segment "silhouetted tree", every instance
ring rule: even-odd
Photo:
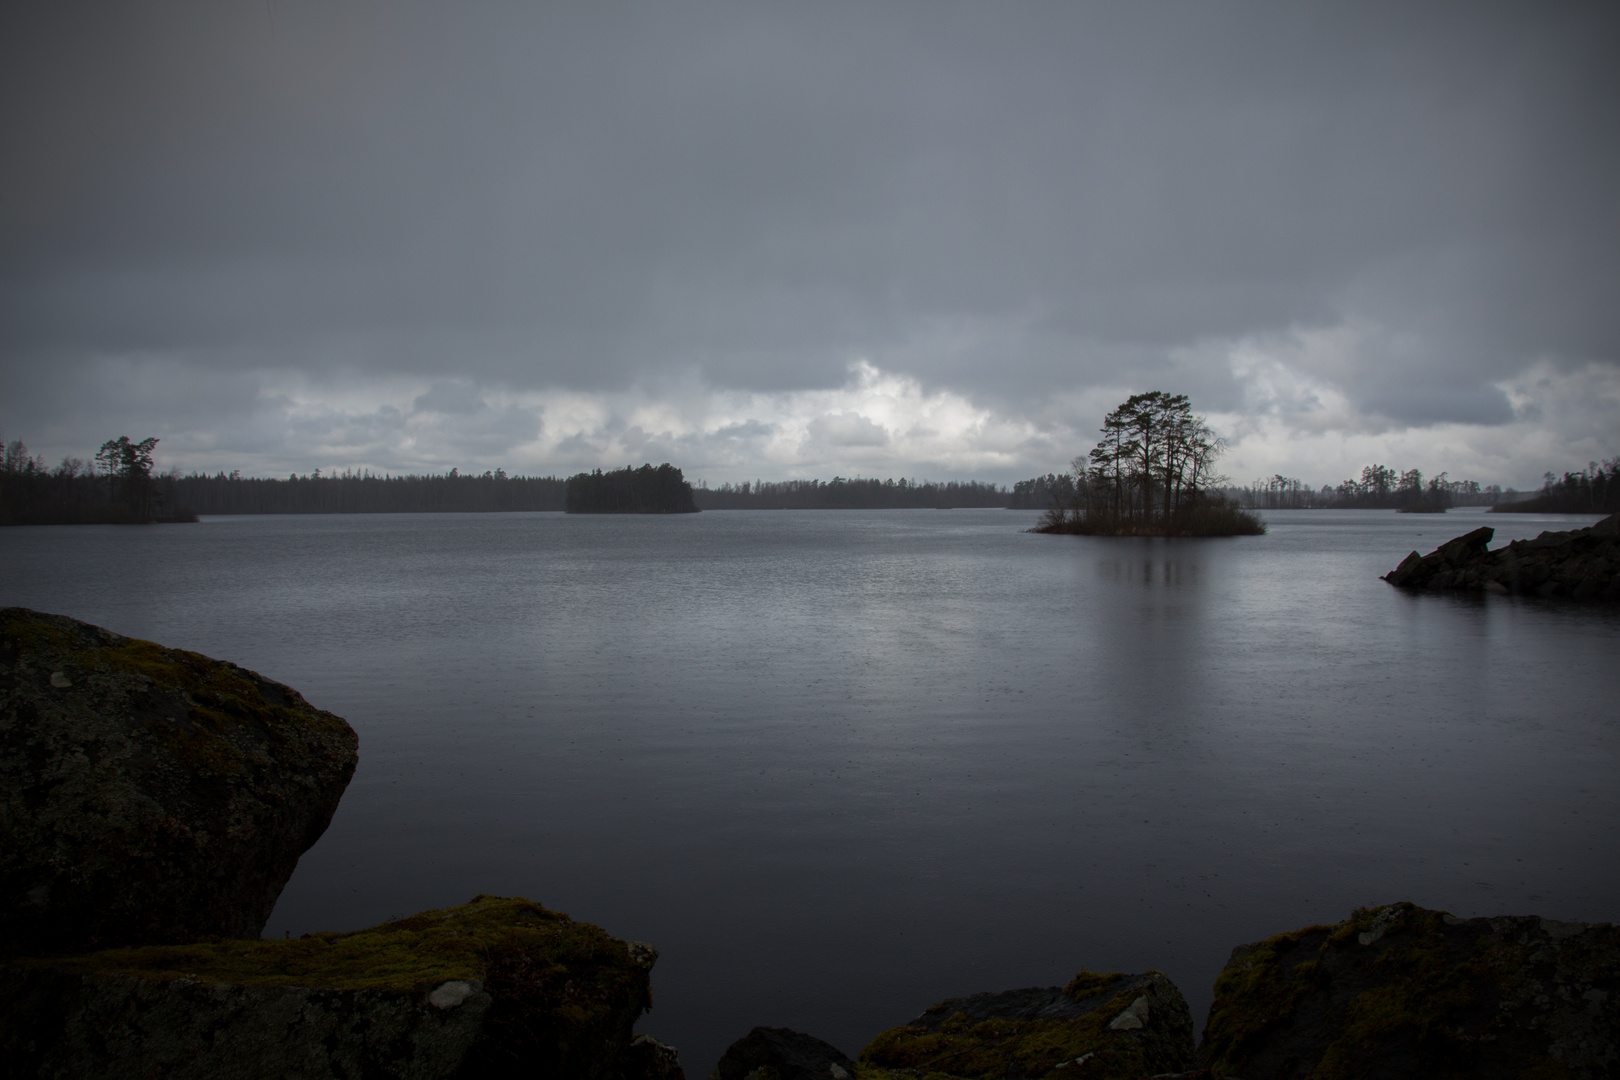
[[[96,455],[96,460],[112,486],[110,493],[113,502],[124,502],[136,520],[146,521],[154,517],[152,480],[153,454],[158,438],[150,437],[134,444],[127,435],[103,443]]]
[[[1204,418],[1193,413],[1187,396],[1154,391],[1131,396],[1104,418],[1098,442],[1088,455],[1073,459],[1073,503],[1050,510],[1043,530],[1061,532],[1173,535],[1222,535],[1263,532],[1263,524],[1211,490],[1227,480],[1214,474],[1214,464],[1225,447]]]
[[[1074,459],[1073,470],[1082,511],[1104,515],[1126,526],[1172,519],[1184,505],[1224,479],[1213,475],[1213,464],[1225,447],[1203,418],[1192,413],[1188,396],[1154,391],[1133,395],[1104,418],[1099,441],[1086,457]]]

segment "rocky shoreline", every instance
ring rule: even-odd
[[[0,1077],[468,1078],[533,1076],[587,1080],[686,1080],[676,1050],[633,1029],[651,1002],[650,974],[658,952],[528,900],[487,896],[359,931],[268,942],[258,936],[297,859],[323,832],[357,760],[355,735],[341,719],[312,708],[291,689],[229,664],[127,638],[70,619],[15,608],[0,610],[0,774],[6,781],[0,827],[0,943]],[[945,1000],[875,1037],[854,1057],[807,1033],[759,1026],[731,1045],[710,1080],[1086,1080],[1090,1078],[1563,1077],[1599,1080],[1620,1074],[1620,928],[1526,917],[1467,919],[1402,903],[1358,910],[1338,925],[1306,927],[1232,950],[1199,1042],[1182,993],[1163,973],[1079,973],[1065,986],[992,992]]]
[[[1620,601],[1620,514],[1614,514],[1591,526],[1577,530],[1544,532],[1530,540],[1514,541],[1494,551],[1487,549],[1495,530],[1485,526],[1445,543],[1425,557],[1414,551],[1382,579],[1401,588],[1439,591],[1449,590]]]

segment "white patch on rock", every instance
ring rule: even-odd
[[[626,943],[631,960],[639,966],[651,970],[659,956],[658,950],[648,943],[636,941],[627,941]]]
[[[1144,1027],[1149,1015],[1149,1004],[1146,995],[1137,998],[1109,1024],[1110,1030],[1122,1031],[1127,1030],[1137,1030]]]
[[[1375,918],[1371,929],[1358,933],[1358,942],[1363,946],[1371,945],[1382,937],[1389,927],[1400,915],[1402,911],[1399,907],[1391,905],[1379,911]]]
[[[442,984],[429,994],[429,1003],[437,1008],[446,1010],[461,1005],[475,990],[470,982],[459,980],[451,980]]]
[[[834,1080],[848,1080],[850,1075],[849,1072],[836,1063],[830,1063],[829,1068],[830,1073]]]
[[[68,688],[72,686],[71,680],[66,676],[64,672],[57,671],[50,674],[49,681],[51,686],[57,688]]]

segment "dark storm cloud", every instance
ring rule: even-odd
[[[1176,384],[1211,409],[1240,409],[1248,392],[1210,344],[1342,324],[1369,327],[1357,352],[1317,372],[1361,409],[1395,423],[1499,422],[1512,415],[1498,383],[1536,363],[1613,365],[1620,356],[1620,76],[1614,5],[907,4],[406,5],[272,3],[8,6],[0,16],[0,124],[8,151],[0,213],[0,334],[7,393],[40,395],[41,370],[84,379],[107,357],[147,357],[200,370],[416,375],[470,405],[487,387],[618,390],[675,371],[697,372],[710,386],[772,391],[841,385],[853,357],[1012,409],[1036,409],[1052,389]],[[532,415],[484,415],[485,435],[537,430]],[[883,444],[853,421],[840,438]]]

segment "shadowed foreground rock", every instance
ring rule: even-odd
[[[1620,930],[1607,924],[1560,923],[1534,917],[1460,918],[1405,903],[1358,911],[1344,923],[1306,928],[1235,949],[1218,979],[1201,1055],[1214,1073],[1258,1080],[1293,1078],[1479,1078],[1538,1077],[1595,1080],[1620,1074]]]
[[[1496,551],[1486,550],[1495,530],[1483,527],[1449,541],[1425,557],[1414,551],[1383,579],[1397,586],[1414,589],[1482,591],[1620,601],[1620,514],[1614,514],[1587,528],[1561,532],[1544,532],[1532,540],[1515,541]]]
[[[1155,971],[1136,976],[1082,972],[1067,987],[1035,988],[951,999],[934,1006],[908,1024],[879,1034],[861,1053],[862,1080],[890,1077],[959,1077],[968,1080],[1090,1080],[1094,1078],[1138,1078],[1193,1069],[1196,1061],[1191,1018],[1182,995],[1170,980]]]
[[[816,1037],[786,1028],[754,1027],[748,1035],[729,1046],[711,1075],[710,1080],[849,1080],[855,1073],[856,1065],[845,1053]]]
[[[624,941],[527,900],[480,897],[461,907],[423,913],[365,931],[281,941],[238,941],[106,951],[67,958],[15,960],[0,973],[0,1056],[6,1077],[91,1076],[110,1078],[324,1078],[567,1077],[582,1080],[683,1080],[673,1050],[631,1032],[636,1018],[650,1005],[649,972],[657,956],[652,947]]]
[[[116,634],[66,617],[0,608],[0,955],[196,940],[207,936],[258,937],[299,857],[325,830],[357,763],[357,735],[340,717],[311,707],[296,691],[234,665]]]

